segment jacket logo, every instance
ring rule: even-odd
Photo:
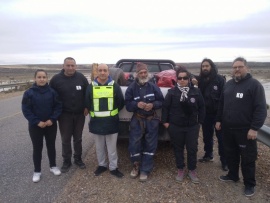
[[[218,90],[218,86],[214,85],[216,86],[213,86],[214,91],[215,90]]]
[[[243,98],[243,93],[237,93],[236,96],[236,98]]]
[[[195,103],[195,98],[190,98],[190,102],[193,103]]]
[[[76,90],[81,90],[82,89],[81,86],[76,86]]]

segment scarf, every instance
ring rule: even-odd
[[[189,91],[189,87],[181,87],[177,82],[177,85],[179,89],[182,93],[180,98],[180,102],[184,102],[188,97],[187,95]]]

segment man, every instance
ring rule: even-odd
[[[237,182],[239,179],[239,165],[241,161],[241,167],[245,188],[244,192],[245,196],[250,196],[254,195],[256,182],[255,177],[255,163],[257,156],[257,140],[256,142],[258,128],[261,128],[264,123],[267,113],[266,102],[264,90],[262,85],[248,73],[247,61],[243,57],[238,57],[233,62],[233,78],[225,84],[220,103],[217,118],[216,129],[219,130],[222,128],[224,133],[223,137],[225,154],[229,170],[228,174],[224,176],[220,176],[220,181],[232,181]]]
[[[72,152],[71,143],[71,139],[73,136],[74,159],[74,163],[82,169],[86,168],[86,167],[81,158],[82,152],[82,133],[85,121],[85,116],[88,115],[88,111],[84,104],[85,99],[85,95],[86,89],[89,84],[85,76],[81,73],[75,70],[77,67],[75,59],[68,57],[64,61],[63,68],[60,73],[54,75],[50,82],[50,86],[57,91],[61,100],[63,103],[63,111],[58,120],[62,141],[62,147],[63,165],[61,168],[62,173],[68,172],[72,164],[71,161]]]
[[[98,176],[107,170],[106,148],[108,152],[109,168],[111,174],[119,178],[123,178],[123,174],[118,170],[118,160],[117,149],[116,147],[119,128],[119,118],[118,113],[124,106],[124,98],[120,86],[112,80],[112,79],[109,75],[109,67],[105,64],[99,64],[97,70],[97,77],[88,87],[86,93],[86,97],[85,101],[87,108],[90,112],[90,117],[89,130],[93,135],[95,139],[97,159],[98,161],[98,166],[94,174]]]
[[[137,74],[135,79],[129,86],[126,91],[125,96],[125,102],[127,111],[134,113],[131,119],[130,128],[129,149],[131,161],[133,165],[133,169],[130,174],[131,178],[136,178],[140,174],[140,181],[146,181],[150,172],[152,171],[153,167],[153,160],[154,156],[157,146],[158,137],[159,119],[156,114],[155,110],[161,108],[164,98],[159,88],[155,85],[149,81],[147,65],[142,63],[137,63],[136,68],[136,72]]]
[[[204,121],[202,125],[204,148],[205,153],[203,157],[198,161],[203,162],[213,162],[213,144],[214,146],[213,136],[215,127],[216,117],[219,102],[222,90],[225,83],[225,79],[219,74],[216,66],[211,59],[206,58],[201,62],[200,75],[195,79],[194,77],[192,80],[193,84],[196,84],[201,91],[205,102],[206,111],[206,115]],[[224,154],[222,138],[222,131],[217,131],[216,129],[215,133],[218,141],[218,151],[220,158],[221,164],[224,171],[228,170]]]

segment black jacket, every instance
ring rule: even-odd
[[[89,84],[85,76],[81,73],[76,71],[74,75],[69,77],[64,75],[64,70],[61,71],[61,72],[53,76],[53,77],[50,81],[50,86],[54,89],[55,89],[59,96],[63,104],[63,112],[74,113],[76,114],[85,112],[84,111],[85,105],[84,106],[86,88]]]
[[[236,129],[250,129],[257,130],[263,126],[267,113],[266,101],[264,89],[260,82],[255,79],[248,73],[246,77],[238,82],[232,79],[225,84],[218,111],[217,118],[217,122],[222,122],[222,126],[227,128]]]
[[[105,135],[117,133],[119,132],[119,114],[118,114],[114,116],[104,117],[92,117],[90,118],[89,127],[89,131],[95,134],[101,135]],[[114,90],[114,105],[113,109],[119,108],[118,109],[118,113],[124,106],[124,99],[121,88],[118,84],[114,82],[113,86]],[[86,106],[89,111],[93,111],[93,86],[91,83],[87,88],[86,94],[85,103]],[[99,101],[99,107],[102,112],[103,109],[103,111],[108,109],[108,102],[107,98],[101,98]],[[110,77],[106,84],[103,85],[107,86],[110,81],[112,81]],[[97,82],[100,87],[102,85],[96,81],[98,80],[95,80],[96,84]]]
[[[188,97],[184,102],[180,102],[180,98],[182,93],[177,86],[173,88],[169,89],[164,101],[162,109],[162,117],[161,119],[162,123],[171,123],[178,126],[182,127],[193,126],[199,123],[203,123],[205,115],[205,110],[204,101],[202,96],[200,90],[194,87],[190,87],[190,89],[188,93]]]
[[[62,104],[59,100],[58,93],[57,95],[56,91],[51,88],[48,84],[44,86],[37,86],[36,83],[33,86],[24,93],[22,101],[22,110],[23,114],[28,121],[30,126],[34,126],[38,125],[38,123],[42,121],[45,122],[45,121],[50,120],[55,123],[62,111]]]

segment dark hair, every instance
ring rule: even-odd
[[[236,61],[240,61],[244,63],[245,66],[247,66],[247,62],[245,58],[241,57],[237,57],[236,60],[235,58],[232,64],[233,65]]]
[[[35,78],[38,72],[44,72],[46,75],[47,77],[47,72],[43,69],[37,69],[34,74],[34,76]]]
[[[183,66],[179,66],[176,70],[176,77],[178,77],[179,73],[186,73],[188,78],[192,77],[191,76],[190,72]]]
[[[210,79],[212,79],[217,75],[218,71],[217,67],[214,62],[210,59],[208,58],[204,58],[202,62],[201,61],[200,72],[200,76],[202,76],[202,65],[204,62],[208,62],[209,63],[211,67],[210,72],[210,76],[209,74]]]
[[[64,60],[64,64],[66,60],[72,60],[76,63],[75,59],[71,57],[66,57]]]

